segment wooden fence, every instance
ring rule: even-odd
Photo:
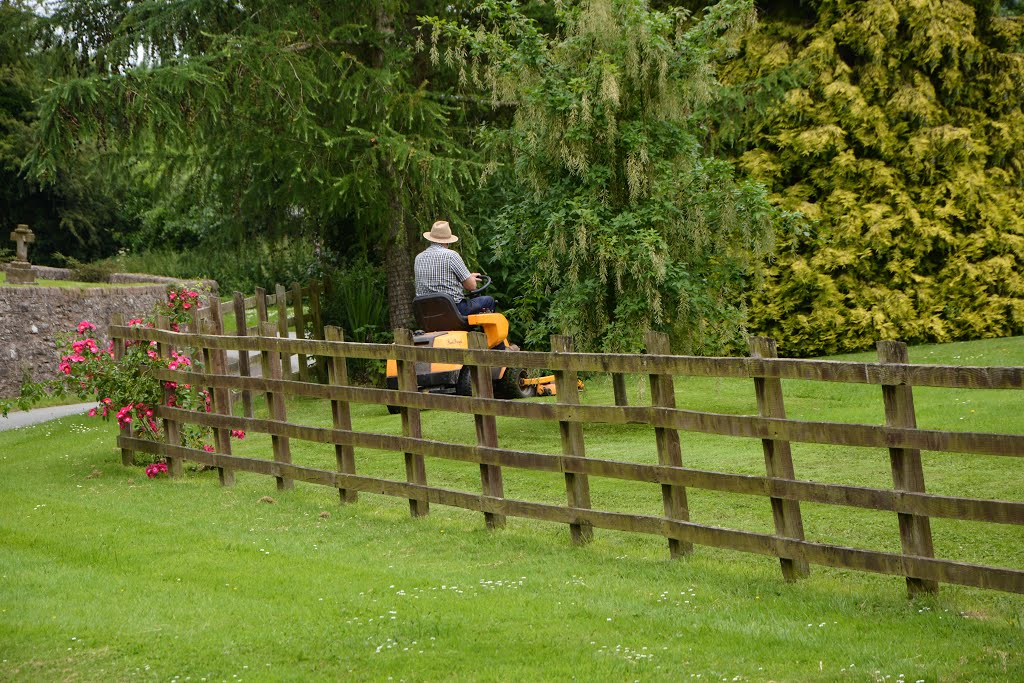
[[[903,343],[880,342],[875,363],[779,359],[771,339],[752,338],[750,358],[673,357],[664,335],[649,334],[647,355],[574,353],[571,337],[552,337],[552,352],[487,351],[482,335],[473,333],[469,350],[413,347],[410,331],[396,330],[396,344],[345,343],[339,330],[327,327],[324,340],[285,339],[273,324],[264,322],[256,336],[184,333],[119,326],[110,328],[114,339],[158,342],[164,354],[172,348],[199,349],[207,363],[201,372],[159,371],[158,379],[213,388],[214,400],[210,414],[163,406],[156,412],[165,425],[166,442],[147,441],[123,432],[118,443],[129,459],[133,449],[168,458],[172,475],[188,460],[218,468],[223,483],[231,484],[234,470],[274,476],[280,489],[301,481],[338,489],[341,502],[355,502],[359,491],[407,498],[413,516],[428,514],[430,504],[444,504],[482,513],[487,527],[501,527],[508,515],[568,524],[574,544],[588,542],[595,527],[665,536],[672,556],[686,555],[698,544],[779,557],[785,580],[797,580],[814,564],[906,577],[909,592],[934,591],[941,582],[1024,593],[1024,571],[934,558],[930,518],[941,518],[1024,525],[1024,503],[929,494],[925,486],[920,450],[1024,457],[1024,435],[928,430],[916,427],[913,387],[976,388],[1018,390],[1024,389],[1024,367],[960,367],[910,364]],[[878,385],[884,407],[884,426],[787,419],[782,388],[783,379]],[[902,553],[888,553],[806,540],[799,506],[804,502],[885,511],[897,515]],[[891,463],[892,489],[842,485],[795,479],[790,442],[887,449]],[[682,462],[680,431],[761,440],[766,473],[764,477],[687,468]],[[768,497],[775,527],[774,535],[690,522],[687,488]],[[736,415],[678,409],[675,402],[674,377],[744,378],[753,381],[759,415]],[[659,463],[640,463],[587,457],[584,423],[641,424],[653,428]],[[591,476],[646,483],[661,488],[663,515],[644,515],[593,509],[590,495]],[[576,380],[579,372],[648,375],[652,405],[581,405]],[[556,402],[495,400],[492,395],[488,368],[505,365],[556,372],[559,390]],[[500,415],[559,423],[561,455],[499,448],[496,420]],[[563,475],[567,500],[562,506],[505,497],[502,468],[517,468]],[[414,367],[416,362],[462,363],[472,368],[474,396],[418,393]],[[477,445],[423,439],[420,412],[427,409],[474,415]],[[399,391],[349,385],[346,360],[350,358],[399,360]],[[481,490],[463,491],[427,484],[427,458],[479,464]],[[350,403],[401,406],[402,436],[361,432],[352,428]],[[400,481],[357,474],[355,447],[404,453],[406,480]],[[316,397],[332,403],[333,429],[293,424],[287,420],[285,397]],[[327,358],[330,376],[325,384],[284,379],[281,357],[293,355]],[[233,428],[271,435],[273,460],[233,456],[226,434]],[[290,439],[334,445],[337,468],[321,469],[291,464]],[[258,378],[226,373],[222,359],[228,350],[260,353],[263,371]],[[181,446],[178,424],[206,425],[215,431],[216,453]],[[229,391],[254,392],[266,397],[267,418],[234,415]],[[616,379],[616,403],[624,404],[624,382]]]
[[[303,285],[294,282],[289,288],[277,283],[272,295],[262,288],[256,288],[254,295],[247,297],[237,291],[233,293],[232,304],[229,308],[218,299],[212,297],[207,304],[196,311],[192,326],[194,330],[220,335],[227,331],[226,318],[233,319],[235,336],[250,336],[258,334],[262,324],[270,322],[270,311],[275,312],[274,326],[276,335],[283,338],[305,338],[308,327],[313,339],[324,340],[324,327],[321,302],[325,286],[329,289],[330,281],[320,282],[315,280]],[[285,376],[303,381],[310,381],[312,375],[307,354],[296,354],[282,359],[282,371]],[[252,376],[252,359],[249,353],[236,349],[237,374],[244,377]],[[244,416],[253,417],[252,391],[243,390],[236,394],[242,398]],[[318,371],[326,367],[325,362],[314,366]],[[319,371],[318,378],[323,379],[327,375]],[[223,360],[227,370],[228,360],[226,355]],[[255,324],[248,324],[251,317]]]

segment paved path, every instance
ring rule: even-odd
[[[248,352],[250,360],[250,377],[258,377],[262,376],[261,361],[261,354],[258,352]],[[236,350],[226,350],[227,362],[227,368],[228,374],[238,374],[239,360],[240,352]],[[298,356],[292,355],[290,358],[291,373],[298,373]],[[289,337],[293,339],[297,338],[296,332],[290,330]]]
[[[8,430],[41,423],[72,415],[83,414],[96,405],[95,402],[33,409],[28,411],[11,412],[7,418],[0,417],[0,431]]]

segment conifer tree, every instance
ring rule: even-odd
[[[49,73],[49,56],[40,48],[45,30],[34,10],[35,3],[16,0],[0,3],[0,236],[0,253],[5,251],[6,234],[18,223],[28,223],[36,236],[30,253],[33,263],[48,265],[64,265],[54,256],[58,253],[86,260],[112,254],[118,246],[117,237],[128,223],[118,204],[124,189],[114,178],[112,182],[105,178],[97,158],[93,156],[81,162],[54,168],[54,182],[42,185],[24,173],[24,162],[30,153],[37,124],[35,101],[42,92]]]
[[[31,161],[36,176],[48,179],[65,159],[96,143],[127,164],[143,158],[185,202],[212,196],[211,203],[227,210],[223,223],[238,235],[304,231],[329,237],[340,247],[370,237],[387,261],[392,325],[411,326],[411,234],[435,215],[451,216],[460,209],[459,185],[470,176],[465,149],[453,132],[449,110],[434,97],[410,47],[415,13],[436,9],[431,2],[407,3],[384,0],[356,3],[313,3],[285,0],[227,3],[198,0],[63,0],[46,21],[54,27],[51,51],[61,59],[64,73],[41,98],[39,141]]]

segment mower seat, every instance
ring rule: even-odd
[[[449,295],[441,293],[433,293],[415,297],[413,303],[413,312],[418,328],[425,332],[452,331],[458,330],[467,331],[473,329],[466,318],[458,310],[453,300]]]

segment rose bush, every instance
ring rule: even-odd
[[[155,407],[161,405],[210,412],[211,397],[208,391],[189,384],[158,380],[153,373],[159,369],[202,369],[200,361],[194,357],[192,349],[174,349],[167,358],[158,353],[157,342],[123,340],[123,352],[118,358],[113,341],[103,344],[96,336],[97,327],[84,319],[74,331],[58,337],[60,375],[57,379],[39,383],[25,382],[17,402],[24,410],[46,397],[75,396],[84,400],[95,400],[97,405],[87,414],[105,419],[115,418],[121,428],[130,429],[138,437],[156,440],[163,439],[162,424],[155,418]],[[189,288],[168,289],[167,302],[157,305],[157,313],[168,316],[171,330],[177,331],[190,321],[201,300],[200,292]],[[207,443],[211,433],[210,428],[184,423],[180,430],[183,445],[212,452],[214,448]],[[137,318],[127,321],[130,327],[153,327],[155,316],[148,319]],[[167,469],[161,462],[146,468],[150,479]],[[231,430],[231,437],[244,438],[243,430]],[[5,416],[12,406],[8,403],[0,406]]]

